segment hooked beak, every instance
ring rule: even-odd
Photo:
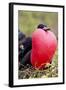
[[[50,28],[46,27],[44,27],[43,30],[46,31],[50,30]]]

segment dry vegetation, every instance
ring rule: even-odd
[[[37,78],[43,78],[56,77],[58,76],[58,59],[57,50],[54,56],[52,64],[49,64],[46,66],[47,67],[41,70],[36,69],[33,67],[29,65],[25,66],[24,66],[21,64],[19,64],[18,77],[20,79],[24,79]]]

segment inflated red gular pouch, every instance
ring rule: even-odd
[[[43,30],[40,28],[39,28],[35,30],[32,35],[32,45],[31,58],[31,62],[34,67],[38,69],[43,68],[44,68],[47,63],[51,63],[52,61],[52,59],[57,47],[57,42],[56,37],[53,32],[52,32],[49,30]]]

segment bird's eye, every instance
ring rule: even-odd
[[[39,24],[37,28],[39,28],[44,29],[42,28],[47,27],[47,25],[41,24]]]
[[[21,47],[19,48],[24,49],[24,46],[22,45],[19,46]]]

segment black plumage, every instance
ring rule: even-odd
[[[48,25],[40,24],[36,27],[39,29],[43,29],[41,30],[47,31],[51,29],[46,26]]]
[[[48,25],[40,24],[36,27],[39,28],[43,29],[44,27],[48,27],[46,26]]]
[[[24,33],[19,30],[18,31],[18,37],[19,41],[22,40],[26,37]]]
[[[23,65],[30,64],[30,52],[32,48],[32,38],[30,37],[26,37],[24,33],[23,35],[23,33],[19,31],[18,33],[19,41],[19,59],[20,63],[25,64]]]
[[[30,37],[25,38],[25,41],[22,43],[24,47],[24,51],[23,55],[24,55],[29,51],[32,49],[32,38]]]

